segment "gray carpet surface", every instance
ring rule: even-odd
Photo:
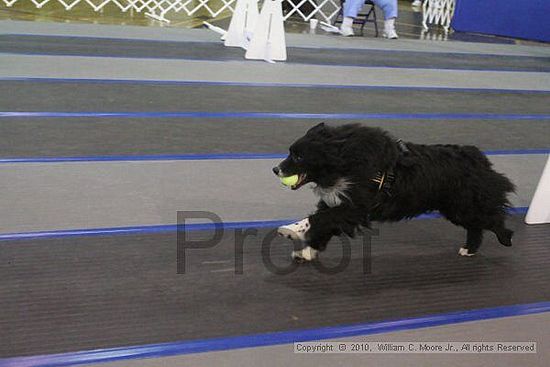
[[[0,158],[15,157],[51,157],[117,155],[158,155],[167,154],[176,155],[192,153],[286,153],[290,144],[323,119],[245,119],[225,118],[221,119],[197,118],[89,118],[0,118],[0,135],[10,139],[0,139]],[[357,123],[385,129],[398,138],[418,143],[435,144],[441,143],[475,145],[483,150],[550,149],[550,124],[548,120],[386,120],[374,119],[370,120],[326,120],[327,124],[336,126],[347,123]]]
[[[415,88],[343,88],[323,86],[311,87],[256,86],[250,85],[214,85],[206,83],[163,83],[71,81],[18,81],[0,80],[0,111],[75,111],[109,112],[128,111],[145,112],[164,111],[259,112],[303,113],[483,113],[506,114],[550,114],[550,92],[460,90],[446,90]]]
[[[360,353],[339,354],[314,353],[303,354],[294,353],[294,344],[287,344],[264,347],[246,348],[233,350],[148,359],[130,360],[89,365],[90,367],[161,367],[182,366],[207,367],[223,365],[225,367],[240,367],[244,365],[252,365],[266,367],[292,366],[309,367],[331,367],[335,366],[364,367],[366,359],[370,365],[389,367],[393,366],[424,367],[431,365],[442,367],[461,367],[466,365],[470,367],[515,367],[519,366],[546,367],[550,354],[549,332],[546,326],[550,321],[550,313],[527,315],[441,326],[371,335],[331,339],[332,342],[350,342],[357,343],[370,342],[376,345],[381,342],[411,342],[436,341],[444,344],[448,341],[503,341],[503,335],[507,335],[507,340],[522,341],[535,341],[537,345],[537,353],[522,354],[514,353],[458,354],[450,355],[446,353],[415,354],[407,353],[397,354],[391,353],[377,354],[371,353],[367,355]]]
[[[0,52],[9,53],[52,55],[93,56],[178,59],[234,61],[243,59],[243,50],[239,48],[227,48],[221,42],[217,44],[210,42],[192,42],[154,41],[77,37],[14,35],[0,35]],[[287,63],[381,67],[396,67],[442,69],[489,70],[530,71],[543,72],[550,71],[550,58],[542,57],[466,54],[417,52],[411,51],[353,50],[302,48],[289,47]]]
[[[317,201],[309,185],[293,192],[282,186],[271,170],[282,159],[247,159],[181,160],[172,161],[167,159],[159,161],[72,162],[66,163],[2,163],[0,206],[9,214],[0,220],[0,233],[25,232],[171,224],[176,222],[176,212],[182,210],[200,210],[214,212],[226,222],[254,221],[301,218],[311,213]],[[509,197],[513,207],[527,207],[530,202],[547,159],[545,154],[524,155],[493,155],[489,157],[496,170],[508,176],[518,187],[517,193]]]
[[[0,53],[0,78],[30,78],[101,79],[163,81],[181,81],[229,83],[264,83],[280,85],[316,85],[407,87],[468,88],[496,90],[509,90],[550,91],[550,73],[540,72],[469,70],[363,67],[282,63],[271,64],[264,61],[243,60],[239,62],[207,61],[176,59],[165,59],[79,56],[73,57],[58,55],[32,55]]]
[[[301,265],[288,275],[282,275],[266,262],[282,269],[289,265],[292,245],[279,237],[270,242],[265,229],[246,239],[243,245],[242,274],[234,274],[235,233],[227,232],[218,246],[207,249],[187,249],[185,274],[176,274],[176,237],[174,233],[133,236],[109,236],[0,242],[2,257],[0,264],[0,338],[0,356],[31,355],[130,345],[278,331],[393,319],[469,309],[544,301],[550,298],[549,250],[549,226],[524,226],[519,217],[513,217],[509,225],[516,230],[515,247],[503,248],[489,235],[478,255],[470,259],[456,255],[465,234],[460,229],[440,220],[417,220],[407,223],[376,226],[380,233],[372,238],[371,252],[364,250],[359,239],[352,241],[348,266],[343,271],[333,274],[319,272],[312,264]],[[340,263],[342,247],[336,239],[321,258],[321,265],[334,268]],[[212,232],[194,232],[187,238],[194,240],[211,238]]]

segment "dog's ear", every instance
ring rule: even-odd
[[[306,133],[306,135],[310,134],[309,135],[326,131],[326,126],[324,122],[322,122],[318,124],[309,129]]]

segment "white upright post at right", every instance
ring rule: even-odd
[[[541,177],[527,213],[525,220],[526,224],[539,224],[550,223],[550,156],[549,156]]]

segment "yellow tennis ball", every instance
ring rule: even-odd
[[[298,183],[299,179],[299,176],[297,175],[291,175],[293,176],[281,177],[280,180],[283,185],[289,186],[292,186]]]

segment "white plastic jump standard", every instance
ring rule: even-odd
[[[549,156],[541,177],[527,213],[525,220],[526,224],[539,224],[550,223],[550,156]]]
[[[227,35],[227,31],[219,27],[213,25],[205,21],[202,23],[209,29],[219,34],[220,34],[222,40],[225,40]]]
[[[285,61],[287,58],[283,14],[282,13],[282,0],[265,0],[261,12],[254,30],[252,39],[245,55],[245,59],[264,60],[269,62],[278,61]]]
[[[237,4],[230,23],[225,40],[225,46],[234,47],[240,47],[247,49],[248,46],[252,37],[259,14],[258,7],[258,0],[237,0]]]

